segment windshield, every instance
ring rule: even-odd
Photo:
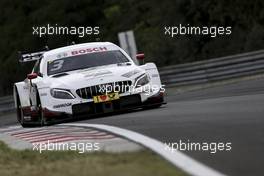
[[[55,60],[51,62],[48,62],[48,64],[47,71],[48,75],[52,75],[64,72],[93,67],[120,63],[129,62],[128,58],[121,52],[119,50],[116,50],[112,51],[108,51],[102,52],[92,53],[81,55],[73,56]]]

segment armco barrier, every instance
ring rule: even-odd
[[[174,86],[187,86],[197,84],[201,84],[218,81],[235,78],[246,76],[255,75],[259,74],[264,73],[264,50],[257,51],[241,54],[224,57],[213,59],[189,63],[163,67],[159,69],[162,81],[167,87]],[[12,96],[0,97],[0,114],[7,112],[14,111],[14,104]]]
[[[259,51],[251,52],[243,54],[236,55],[207,60],[183,64],[170,66],[161,68],[160,71],[161,78],[163,83],[168,86],[184,86],[196,84],[200,84],[212,82],[229,79],[246,76],[254,75],[264,73],[264,49]]]
[[[4,113],[14,111],[14,101],[13,96],[6,96],[4,97],[0,97],[0,115]]]

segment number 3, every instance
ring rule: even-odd
[[[50,71],[56,71],[62,68],[64,61],[65,60],[55,60],[53,64],[53,69],[52,67]]]

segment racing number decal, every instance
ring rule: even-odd
[[[64,61],[65,60],[56,60],[53,62],[52,69],[51,67],[50,71],[56,71],[61,69],[63,65]]]

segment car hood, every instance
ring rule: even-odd
[[[143,74],[144,72],[145,71],[137,66],[133,65],[118,66],[116,65],[114,66],[104,66],[87,69],[68,72],[65,74],[57,75],[49,77],[49,82],[51,83],[51,87],[55,88],[59,88],[76,89],[90,86],[95,85],[102,84],[119,81],[131,80],[133,79],[122,76],[123,74],[127,73],[136,69],[140,71],[138,74]]]

